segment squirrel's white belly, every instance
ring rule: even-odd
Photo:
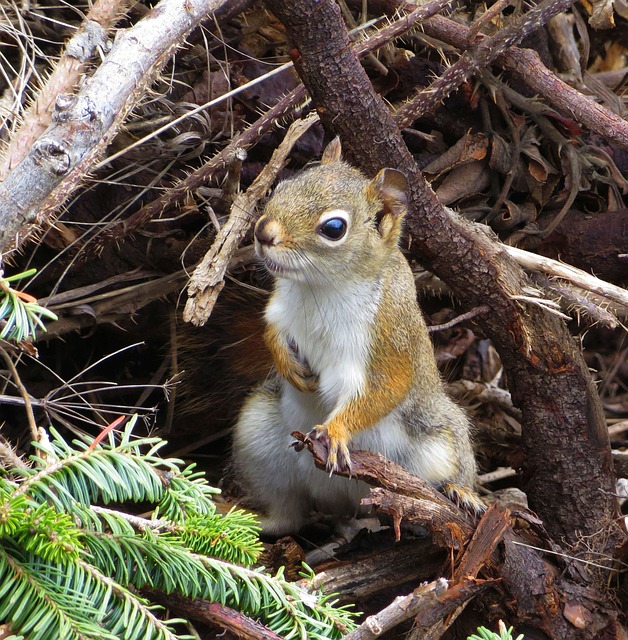
[[[376,288],[365,291],[365,287],[322,290],[309,288],[300,283],[280,282],[266,312],[267,320],[282,331],[318,378],[319,386],[317,393],[300,392],[284,379],[278,401],[284,437],[291,441],[289,434],[296,429],[307,433],[316,426],[325,423],[334,412],[364,390],[372,332],[380,296]],[[447,452],[436,451],[429,442],[419,442],[415,435],[410,434],[397,408],[371,428],[356,434],[350,443],[351,448],[378,452],[409,470],[429,480],[438,478],[438,462]],[[303,485],[315,505],[324,511],[346,512],[350,505],[358,506],[361,497],[368,495],[368,486],[358,481],[335,477],[314,468],[307,456],[291,451],[286,460],[286,471],[292,478],[293,486]]]
[[[267,320],[279,328],[298,349],[298,355],[306,361],[319,382],[318,394],[322,410],[327,412],[322,418],[323,422],[335,408],[363,391],[368,361],[372,330],[380,295],[373,283],[322,288],[286,281],[279,281],[274,295],[266,311]]]
[[[356,291],[350,288],[325,290],[309,289],[300,283],[279,282],[266,312],[267,320],[280,331],[318,378],[318,390],[314,393],[299,391],[283,378],[278,389],[269,394],[259,393],[248,401],[241,415],[235,435],[235,464],[249,480],[249,489],[269,511],[264,527],[267,532],[279,533],[296,529],[303,523],[310,507],[329,513],[350,513],[358,510],[361,498],[368,496],[369,486],[356,480],[333,476],[316,468],[307,454],[297,452],[290,447],[292,431],[310,432],[315,426],[323,424],[351,398],[364,391],[373,326],[377,314],[378,290],[372,290],[363,296],[364,289]],[[409,430],[402,414],[402,404],[372,427],[357,433],[348,445],[352,448],[377,452],[401,465],[411,472],[437,484],[443,480],[443,467],[454,465],[447,443],[441,438],[420,437]],[[279,455],[282,463],[276,466]]]

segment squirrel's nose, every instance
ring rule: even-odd
[[[280,230],[278,227],[277,223],[263,216],[257,222],[254,233],[256,239],[261,245],[272,246],[280,244]]]

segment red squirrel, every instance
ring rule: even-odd
[[[330,475],[314,467],[311,457],[290,448],[292,430],[312,431],[311,437],[325,437],[329,444],[328,470],[351,467],[348,446],[380,453],[443,490],[451,498],[478,512],[484,507],[474,490],[476,467],[470,439],[470,423],[464,410],[445,394],[428,332],[417,302],[413,274],[398,245],[407,204],[405,175],[393,169],[383,169],[371,180],[342,160],[340,143],[336,140],[326,148],[320,164],[278,184],[255,228],[256,252],[274,278],[274,289],[265,310],[265,339],[277,370],[246,399],[235,428],[233,448],[234,470],[248,493],[264,510],[263,530],[275,534],[294,532],[307,522],[310,511],[353,514],[369,487],[355,480]]]

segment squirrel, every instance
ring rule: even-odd
[[[312,459],[290,448],[292,430],[310,431],[311,438],[326,438],[328,447],[327,470],[350,469],[349,446],[380,453],[429,482],[469,510],[480,512],[485,506],[474,491],[476,466],[471,444],[469,419],[462,408],[446,395],[424,319],[418,304],[413,274],[398,245],[407,204],[405,174],[390,168],[381,170],[371,181],[341,158],[341,145],[337,138],[326,147],[320,163],[277,185],[254,229],[255,251],[274,278],[274,289],[265,311],[265,338],[277,372],[255,389],[245,402],[235,426],[232,457],[234,472],[251,498],[266,512],[261,527],[268,535],[295,532],[307,522],[311,510],[348,515],[356,512],[369,487],[360,481],[327,474],[314,466]]]

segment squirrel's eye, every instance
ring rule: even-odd
[[[346,234],[347,228],[347,222],[341,218],[331,218],[323,223],[318,230],[319,233],[326,238],[332,240],[340,240]]]

